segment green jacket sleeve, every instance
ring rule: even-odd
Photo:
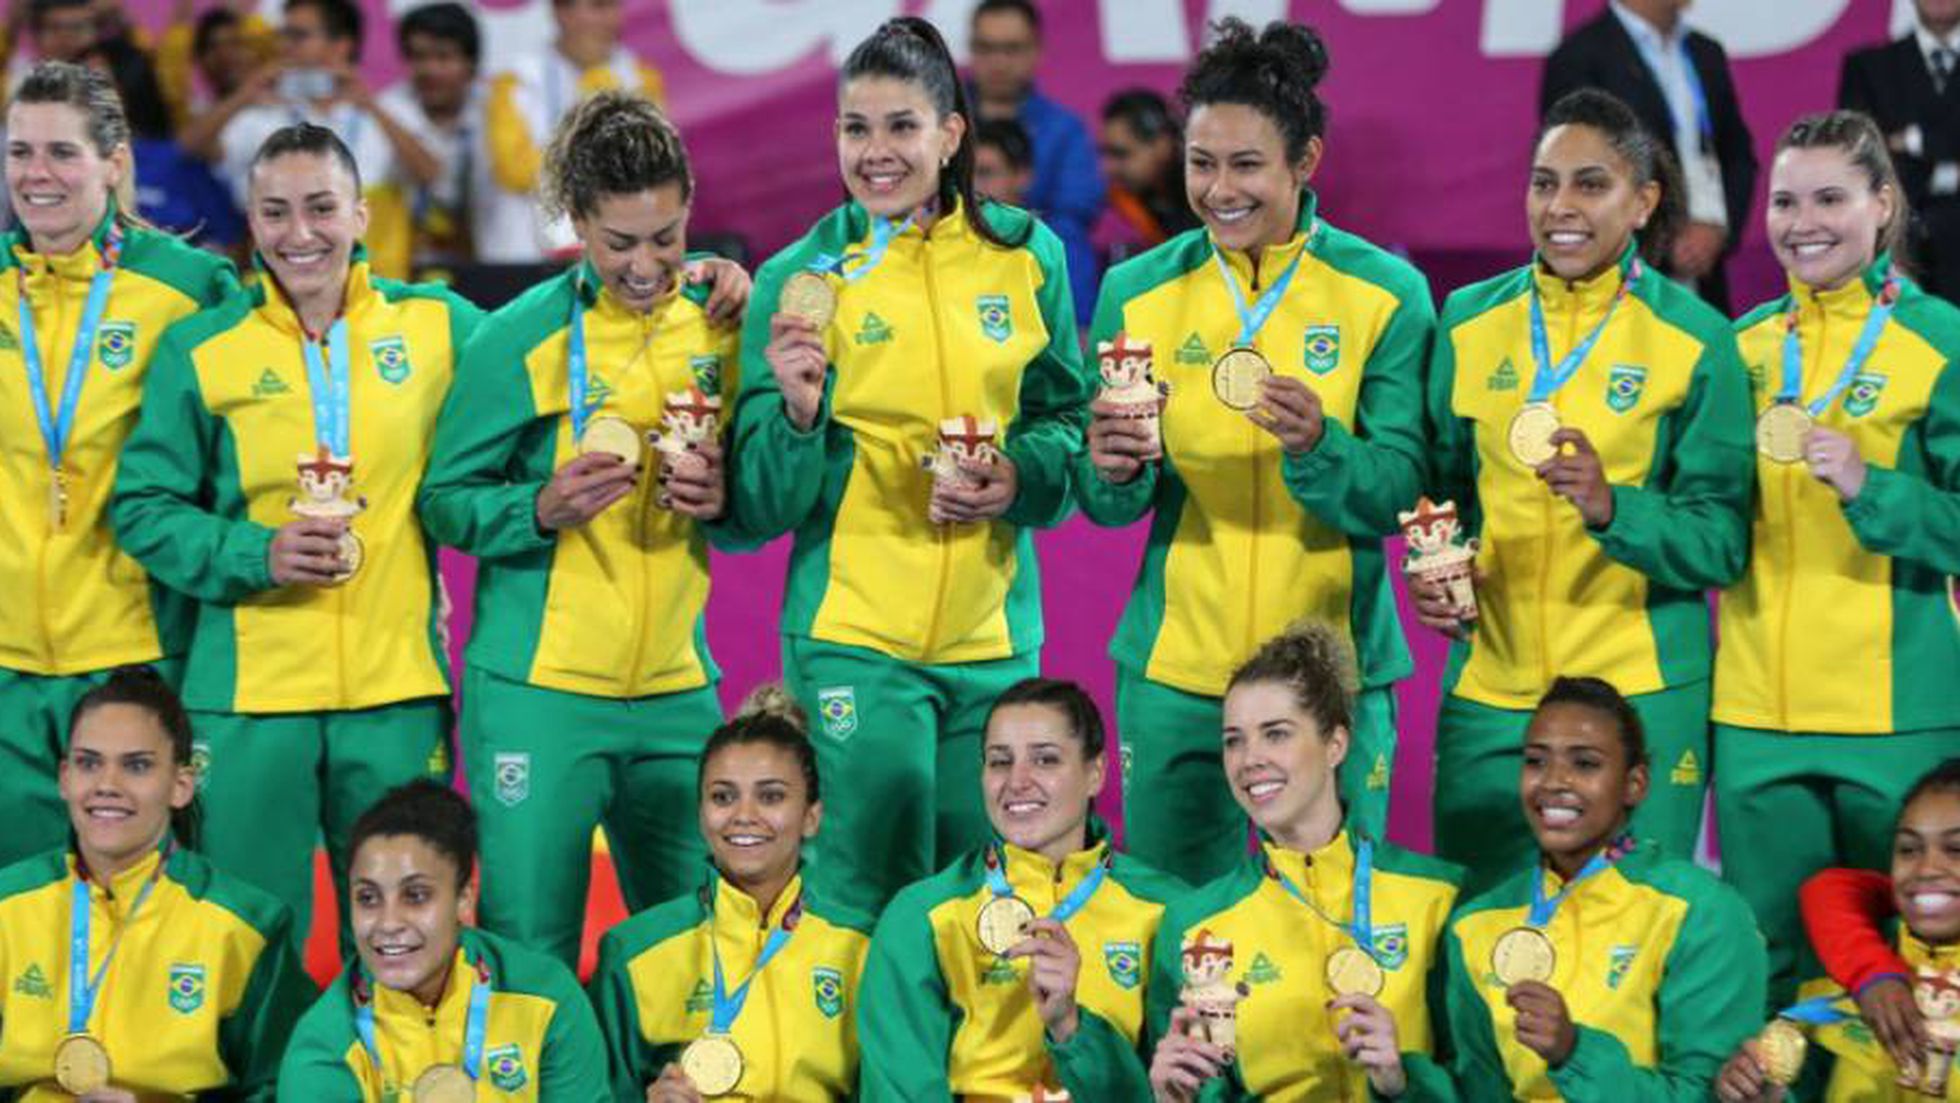
[[[1425,1075],[1422,1082],[1431,1093],[1414,1098],[1440,1100],[1460,1099],[1474,1101],[1512,1098],[1512,1089],[1496,1040],[1488,1005],[1479,992],[1465,961],[1458,936],[1453,929],[1444,935],[1448,974],[1445,999],[1451,1056],[1448,1081]],[[1411,1087],[1418,1082],[1412,1070]]]
[[[658,1075],[653,1053],[640,1028],[636,1001],[627,967],[628,963],[617,939],[609,934],[601,940],[598,964],[589,986],[589,993],[605,1043],[607,1067],[614,1099],[621,1103],[643,1103],[646,1088]]]
[[[1425,479],[1428,495],[1436,502],[1452,501],[1458,505],[1460,516],[1470,517],[1476,483],[1475,443],[1471,426],[1452,410],[1456,367],[1453,342],[1450,331],[1453,314],[1447,303],[1430,351],[1425,390],[1425,413],[1427,470]]]
[[[1739,579],[1747,563],[1751,498],[1755,483],[1755,456],[1748,379],[1731,333],[1709,336],[1683,405],[1663,417],[1655,465],[1647,487],[1612,486],[1614,513],[1610,524],[1591,533],[1610,557],[1668,587],[1689,590],[1726,587]]]
[[[593,1008],[574,981],[567,977],[563,990],[551,993],[556,1005],[544,1040],[539,1072],[539,1098],[557,1103],[602,1103],[612,1099],[607,1074],[605,1045]]]
[[[735,406],[732,433],[727,449],[730,465],[729,520],[733,527],[759,541],[772,539],[799,526],[817,506],[824,481],[832,431],[845,432],[830,420],[830,398],[834,385],[834,369],[826,375],[823,400],[810,430],[801,432],[789,421],[778,384],[766,356],[770,324],[784,281],[797,269],[781,256],[759,269],[741,337],[741,386]]]
[[[1433,957],[1426,981],[1427,999],[1433,1039],[1430,1053],[1406,1050],[1401,1054],[1408,1087],[1397,1099],[1443,1103],[1457,1099],[1455,1084],[1448,1071],[1449,1056],[1453,1050],[1447,1006],[1450,974],[1447,949]],[[1445,945],[1451,938],[1446,930],[1438,937]],[[1370,1099],[1386,1098],[1375,1093],[1371,1084]]]
[[[1412,508],[1421,490],[1423,457],[1426,451],[1422,413],[1423,371],[1435,337],[1436,317],[1426,282],[1411,270],[1404,286],[1395,288],[1401,302],[1365,364],[1352,431],[1335,417],[1324,418],[1322,438],[1310,452],[1284,455],[1281,469],[1290,494],[1304,509],[1353,538],[1378,538],[1398,531],[1398,512]]]
[[[1071,473],[1076,499],[1091,522],[1105,527],[1123,527],[1140,519],[1153,505],[1161,463],[1145,463],[1131,481],[1121,484],[1111,483],[1098,472],[1090,458],[1085,438],[1073,459]],[[1106,279],[1102,284],[1092,324],[1084,372],[1093,387],[1101,385],[1099,369],[1092,367],[1098,344],[1111,340],[1123,329],[1124,303],[1121,299],[1123,288],[1119,281]]]
[[[512,349],[506,327],[494,321],[479,330],[465,348],[437,421],[430,460],[416,503],[423,524],[436,541],[481,558],[495,559],[535,551],[554,542],[554,537],[537,529],[535,501],[549,476],[549,459],[557,417],[539,417],[533,401],[533,389],[520,351]],[[544,465],[525,462],[543,449]]]
[[[229,604],[274,587],[268,555],[275,530],[248,520],[233,520],[214,511],[220,490],[214,486],[213,467],[220,461],[222,428],[204,405],[190,353],[175,333],[166,333],[154,355],[145,384],[141,416],[121,454],[109,514],[118,543],[161,583],[200,601]]]
[[[1151,1095],[1147,1071],[1136,1048],[1110,1022],[1084,1007],[1079,1012],[1079,1027],[1067,1043],[1046,1042],[1046,1047],[1063,1087],[1071,1099],[1092,1100],[1149,1100]]]
[[[277,919],[263,934],[265,939],[238,1007],[219,1024],[219,1053],[232,1079],[226,1090],[208,1095],[210,1099],[256,1103],[270,1103],[274,1100],[281,1056],[286,1050],[295,1026],[317,994],[305,972],[291,937],[292,914],[282,906]]]
[[[927,912],[911,892],[901,892],[880,918],[871,941],[858,996],[858,1034],[861,1054],[859,1097],[865,1103],[916,1103],[952,1100],[948,1071],[955,1010],[938,962]]]
[[[1949,362],[1933,389],[1927,413],[1909,429],[1900,453],[1902,464],[1894,469],[1868,465],[1866,481],[1858,497],[1843,505],[1843,512],[1860,544],[1868,551],[1908,559],[1945,574],[1960,574],[1960,367]]]
[[[324,1008],[316,1004],[296,1029],[279,1065],[277,1098],[281,1100],[306,1100],[321,1103],[366,1103],[362,1086],[347,1062],[346,1054],[353,1037],[352,1025],[342,1016],[323,1015]],[[337,988],[329,990],[322,1000],[334,1000],[341,991]]]
[[[1723,1063],[1760,1024],[1767,1001],[1765,947],[1748,906],[1728,887],[1710,884],[1693,901],[1667,958],[1657,999],[1659,1067],[1636,1066],[1622,1041],[1610,1034],[1581,1024],[1573,1053],[1561,1067],[1551,1070],[1551,1078],[1568,1103],[1682,1103],[1707,1099]]]
[[[1037,294],[1038,307],[1050,336],[1049,343],[1022,372],[1018,413],[1006,435],[1002,449],[1015,465],[1018,482],[1017,496],[1002,518],[1010,524],[1039,528],[1053,527],[1066,518],[1071,508],[1071,473],[1074,457],[1083,450],[1083,435],[1088,417],[1087,406],[1094,388],[1084,367],[1076,329],[1075,313],[1061,243],[1047,227],[1037,222],[1028,245],[1043,270],[1043,283]]]

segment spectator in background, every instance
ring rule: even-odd
[[[1109,184],[1108,201],[1111,213],[1142,248],[1149,248],[1200,224],[1187,199],[1184,179],[1182,126],[1163,96],[1152,89],[1135,88],[1116,93],[1104,104],[1099,150],[1102,171]]]
[[[1909,230],[1909,252],[1917,267],[1922,287],[1949,300],[1960,303],[1960,79],[1960,0],[1915,0],[1916,20],[1911,33],[1889,44],[1856,51],[1845,58],[1838,93],[1839,106],[1868,113],[1884,133],[1906,197],[1917,216]]]
[[[96,22],[93,0],[31,0],[27,7],[26,29],[36,60],[81,63],[96,42]],[[18,82],[10,80],[8,85],[10,89]]]
[[[411,193],[412,256],[415,269],[467,261],[471,255],[472,202],[490,192],[488,161],[482,146],[486,91],[479,78],[482,45],[479,25],[468,7],[450,0],[442,0],[410,10],[397,25],[397,44],[408,69],[408,79],[383,92],[379,100],[388,113],[402,122],[441,164],[441,174],[433,183],[416,186]]]
[[[1083,121],[1065,107],[1034,89],[1034,78],[1042,58],[1041,15],[1031,0],[982,0],[974,9],[970,36],[972,100],[978,121],[1009,118],[1018,121],[1030,137],[1033,154],[1033,176],[1025,197],[1026,203],[1062,240],[1079,324],[1086,324],[1094,304],[1099,272],[1089,233],[1103,210],[1104,192],[1093,145]]]
[[[217,165],[219,177],[243,208],[253,159],[267,136],[299,120],[329,127],[351,149],[360,169],[371,218],[365,240],[371,271],[378,276],[402,279],[409,274],[409,190],[434,183],[442,170],[435,156],[375,98],[357,68],[362,45],[363,17],[351,0],[287,0],[280,32],[282,61],[260,69],[231,95],[186,128],[179,139],[188,151]]]
[[[1665,268],[1669,275],[1693,286],[1702,297],[1725,313],[1730,312],[1724,259],[1733,251],[1747,222],[1759,165],[1741,112],[1724,50],[1715,40],[1686,26],[1681,17],[1690,0],[1611,0],[1609,10],[1572,32],[1548,58],[1541,83],[1540,116],[1568,92],[1587,86],[1607,91],[1631,106],[1645,128],[1673,151],[1684,178],[1687,221],[1677,233]]]
[[[278,49],[275,29],[257,14],[252,0],[226,0],[201,15],[196,14],[197,0],[177,0],[170,23],[158,41],[155,59],[159,82],[176,129],[183,130],[194,116],[234,93],[258,67],[273,59]]]
[[[187,154],[171,135],[169,117],[157,85],[154,71],[145,65],[127,67],[119,75],[104,43],[99,43],[84,56],[84,63],[115,83],[129,108],[126,115],[130,125],[137,213],[153,227],[226,255],[243,240],[243,222],[230,196],[205,163]],[[127,83],[136,85],[135,92],[122,86]]]
[[[1017,207],[1026,207],[1026,196],[1032,177],[1032,150],[1027,130],[1013,120],[997,119],[981,122],[975,130],[975,190],[981,197]]]
[[[486,140],[495,190],[477,222],[474,235],[478,260],[494,263],[532,263],[554,254],[569,255],[577,246],[576,236],[566,218],[547,219],[539,202],[538,189],[543,148],[558,122],[578,101],[596,91],[613,88],[639,92],[664,108],[664,84],[658,71],[636,58],[621,42],[622,0],[551,0],[558,33],[555,41],[520,58],[510,69],[493,76],[486,113]]]

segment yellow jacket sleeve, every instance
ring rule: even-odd
[[[517,77],[506,72],[494,78],[486,111],[486,130],[493,178],[499,187],[509,192],[528,194],[536,188],[541,168],[542,153],[516,100]]]

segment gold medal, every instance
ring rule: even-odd
[[[1215,361],[1212,371],[1212,384],[1215,395],[1222,403],[1233,410],[1244,411],[1254,408],[1260,399],[1264,382],[1275,374],[1270,362],[1256,349],[1244,345],[1229,349]]]
[[[630,423],[622,418],[608,415],[594,418],[586,422],[576,444],[580,455],[599,453],[612,454],[630,466],[638,466],[642,453],[641,433]]]
[[[452,1064],[430,1066],[416,1077],[412,1085],[409,1098],[412,1103],[470,1103],[475,1097],[475,1082],[462,1067]]]
[[[791,276],[783,285],[778,300],[778,312],[802,319],[818,330],[824,330],[834,317],[838,306],[838,294],[830,280],[820,272],[802,271]]]
[[[1492,950],[1491,967],[1500,982],[1507,988],[1526,981],[1549,982],[1556,967],[1556,950],[1548,936],[1535,927],[1521,926],[1508,931],[1498,939]]]
[[[679,1064],[682,1072],[697,1091],[705,1097],[717,1097],[729,1094],[738,1086],[745,1070],[744,1056],[736,1043],[728,1035],[711,1033],[702,1036],[687,1045],[680,1055]]]
[[[1766,1077],[1773,1082],[1787,1086],[1795,1083],[1801,1072],[1806,1054],[1808,1042],[1801,1028],[1794,1022],[1780,1017],[1771,1021],[1756,1037],[1756,1059]]]
[[[337,555],[340,566],[333,576],[331,584],[338,585],[344,583],[354,577],[364,563],[365,556],[364,543],[358,535],[350,528],[340,535],[337,542]]]
[[[1003,956],[1024,939],[1024,927],[1036,918],[1036,911],[1024,900],[1016,895],[993,896],[980,910],[976,925],[978,938],[983,947],[996,956]]]
[[[1524,467],[1533,469],[1556,456],[1559,450],[1551,441],[1551,437],[1561,428],[1562,421],[1557,410],[1547,402],[1532,402],[1524,405],[1516,413],[1508,426],[1507,439],[1509,451]]]
[[[68,1035],[57,1046],[54,1056],[54,1077],[59,1087],[75,1096],[103,1090],[111,1084],[111,1062],[107,1049],[98,1041],[86,1033]]]
[[[1804,439],[1815,423],[1803,406],[1789,402],[1778,402],[1767,408],[1759,417],[1756,424],[1756,441],[1758,452],[1773,463],[1784,465],[1794,464],[1802,460]]]
[[[1345,946],[1334,951],[1327,959],[1325,966],[1325,978],[1329,989],[1337,996],[1357,995],[1378,996],[1385,986],[1385,974],[1373,957],[1355,946]]]

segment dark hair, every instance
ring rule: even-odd
[[[1018,169],[1029,169],[1032,165],[1032,146],[1027,130],[1018,121],[1010,119],[996,119],[981,122],[975,130],[975,142],[977,146],[988,146],[998,150],[1011,167]]]
[[[188,713],[176,692],[153,667],[146,665],[118,667],[103,681],[87,691],[76,701],[68,716],[67,729],[71,734],[88,714],[103,706],[126,705],[141,709],[148,713],[164,731],[170,747],[170,767],[194,765],[195,752],[192,728]],[[191,804],[171,812],[171,831],[178,844],[191,849],[198,848],[201,816],[197,800],[194,796]]]
[[[701,753],[697,773],[697,791],[704,785],[709,762],[721,751],[732,746],[767,745],[784,751],[796,759],[805,783],[808,802],[814,803],[820,800],[819,778],[814,749],[807,736],[807,716],[780,683],[765,683],[752,690],[738,707],[736,714],[710,735]]]
[[[350,150],[336,132],[325,126],[303,121],[285,126],[269,135],[256,152],[248,168],[248,178],[263,163],[288,155],[303,154],[326,156],[340,164],[352,178],[357,197],[362,187],[360,170]]]
[[[358,6],[348,0],[286,0],[282,11],[287,15],[304,8],[313,8],[319,15],[328,38],[353,41],[353,58],[359,59],[364,40],[364,18]]]
[[[1875,121],[1861,111],[1837,110],[1803,116],[1792,123],[1779,139],[1775,148],[1777,155],[1788,149],[1835,149],[1865,174],[1873,193],[1889,189],[1894,203],[1893,215],[1878,231],[1875,247],[1878,251],[1892,253],[1895,261],[1904,262],[1904,244],[1911,217],[1909,201],[1887,148],[1886,139]]]
[[[92,0],[31,0],[28,11],[28,28],[38,33],[42,20],[49,14],[55,11],[68,8],[92,8]]]
[[[1103,757],[1106,745],[1105,727],[1100,710],[1085,689],[1072,681],[1031,676],[1014,683],[996,698],[988,712],[985,726],[990,726],[994,716],[1004,707],[1020,705],[1037,705],[1055,709],[1066,719],[1069,729],[1081,744],[1085,761],[1094,763]]]
[[[229,9],[220,7],[206,11],[199,16],[194,26],[192,52],[193,57],[201,57],[211,48],[213,39],[221,32],[238,27],[241,22],[240,16]]]
[[[1181,127],[1167,100],[1155,90],[1144,88],[1132,88],[1115,93],[1104,104],[1101,117],[1105,123],[1123,121],[1141,140],[1149,142],[1165,135],[1177,140],[1180,136]]]
[[[902,16],[886,20],[851,52],[840,72],[840,87],[860,78],[891,78],[919,85],[941,119],[956,115],[971,124],[976,121],[950,52],[938,31],[925,18]],[[973,141],[962,140],[941,173],[938,198],[942,208],[949,211],[956,200],[962,203],[975,232],[986,242],[1005,249],[1024,245],[1031,231],[1032,220],[1015,240],[1006,239],[994,228],[974,190]]]
[[[1030,0],[982,0],[972,10],[971,23],[976,25],[981,17],[986,15],[1010,13],[1018,15],[1024,19],[1036,36],[1040,37],[1043,27],[1042,17],[1038,7]]]
[[[633,194],[678,182],[683,202],[692,198],[693,184],[689,159],[679,132],[655,104],[637,93],[609,90],[592,95],[575,106],[559,123],[544,154],[541,194],[547,211],[576,218],[590,215],[605,196]]]
[[[1298,162],[1306,153],[1310,140],[1325,135],[1328,111],[1314,91],[1330,67],[1326,45],[1315,28],[1276,20],[1255,34],[1252,26],[1233,16],[1213,24],[1214,41],[1197,56],[1180,84],[1179,95],[1187,110],[1210,104],[1236,104],[1253,108],[1271,120],[1281,133],[1288,162]]]
[[[1360,687],[1353,650],[1342,633],[1329,625],[1315,620],[1296,623],[1265,643],[1231,675],[1226,693],[1243,685],[1275,682],[1292,689],[1298,707],[1313,716],[1324,737],[1338,727],[1353,732],[1354,702]]]
[[[1921,797],[1935,792],[1960,793],[1960,757],[1948,757],[1919,777],[1907,792],[1900,804],[1900,816],[1903,817],[1905,809]]]
[[[370,839],[411,836],[420,839],[456,865],[458,890],[468,884],[479,852],[477,816],[466,799],[449,786],[432,779],[418,779],[391,789],[357,818],[350,833],[347,851],[350,861]]]
[[[1612,720],[1616,727],[1630,767],[1648,763],[1648,753],[1644,726],[1638,713],[1614,685],[1600,678],[1585,676],[1561,676],[1555,679],[1534,710],[1534,714],[1552,705],[1573,705],[1588,708]]]
[[[451,0],[438,0],[415,8],[403,16],[397,28],[398,51],[405,56],[409,53],[409,41],[412,36],[424,36],[452,44],[459,48],[474,69],[481,63],[481,33],[477,20],[468,8]]]
[[[63,104],[82,113],[86,135],[99,156],[110,157],[118,147],[128,147],[132,139],[131,125],[114,82],[107,76],[87,66],[57,61],[45,61],[34,66],[16,91],[9,106],[36,104]],[[138,225],[133,155],[130,168],[113,197],[118,220],[127,225]]]
[[[1642,259],[1655,268],[1664,267],[1673,237],[1686,219],[1684,185],[1671,148],[1644,128],[1635,112],[1615,95],[1593,88],[1582,88],[1560,98],[1547,111],[1533,144],[1534,151],[1551,129],[1564,125],[1584,126],[1597,131],[1626,163],[1635,188],[1644,188],[1649,182],[1659,184],[1660,198],[1647,223],[1638,234]]]

